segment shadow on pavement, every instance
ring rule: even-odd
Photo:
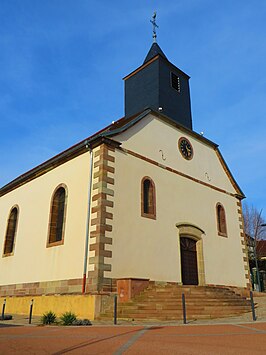
[[[97,340],[93,341],[89,341],[83,342],[74,346],[69,347],[60,351],[54,353],[51,355],[59,355],[63,354],[79,349],[83,348],[87,346],[92,345],[103,342],[107,340],[113,339],[116,338],[132,333],[136,333],[140,331],[140,329],[138,329],[136,330],[129,331],[116,335],[112,336]]]
[[[0,328],[11,327],[18,327],[21,325],[9,324],[3,323],[2,325],[0,322]]]

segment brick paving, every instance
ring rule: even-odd
[[[231,324],[168,326],[102,326],[80,327],[59,327],[49,326],[45,327],[27,326],[0,328],[0,354],[41,354],[112,354],[116,355],[125,354],[188,354],[195,355],[208,354],[222,355],[226,354],[257,355],[265,353],[266,345],[266,322],[260,323]]]
[[[210,354],[220,355],[229,354],[253,355],[266,353],[266,295],[262,297],[256,297],[255,302],[259,304],[256,310],[257,322],[252,322],[251,312],[240,317],[200,320],[188,320],[188,325],[182,325],[182,321],[174,322],[146,322],[118,321],[118,325],[114,326],[111,321],[93,322],[93,326],[85,327],[40,326],[40,317],[33,317],[32,325],[28,325],[28,316],[14,315],[13,320],[0,322],[0,354],[77,354],[112,354],[116,355],[123,354],[189,354],[193,355]]]

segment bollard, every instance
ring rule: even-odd
[[[4,320],[5,318],[5,313],[6,299],[4,299],[2,310],[2,315],[1,319]]]
[[[31,324],[32,318],[33,302],[34,301],[32,298],[30,305],[29,321],[29,324]]]
[[[117,295],[115,295],[114,298],[114,323],[116,326],[117,322]]]
[[[186,316],[186,306],[185,299],[185,295],[186,294],[182,293],[182,301],[183,317],[183,323],[185,324],[187,323]]]
[[[254,307],[253,293],[254,292],[250,291],[250,297],[252,312],[253,321],[256,321],[255,306]]]

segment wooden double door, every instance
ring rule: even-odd
[[[198,275],[197,258],[196,241],[188,237],[184,237],[186,236],[180,238],[181,260],[182,277],[182,281],[183,285],[198,285]]]

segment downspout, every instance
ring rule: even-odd
[[[90,229],[91,209],[91,196],[92,184],[93,164],[93,152],[91,148],[89,146],[87,142],[86,143],[86,147],[88,147],[90,152],[90,175],[89,179],[88,198],[88,207],[86,225],[86,229],[85,248],[84,263],[83,274],[82,293],[85,293],[86,285],[87,266],[88,258],[88,251],[89,241]]]

